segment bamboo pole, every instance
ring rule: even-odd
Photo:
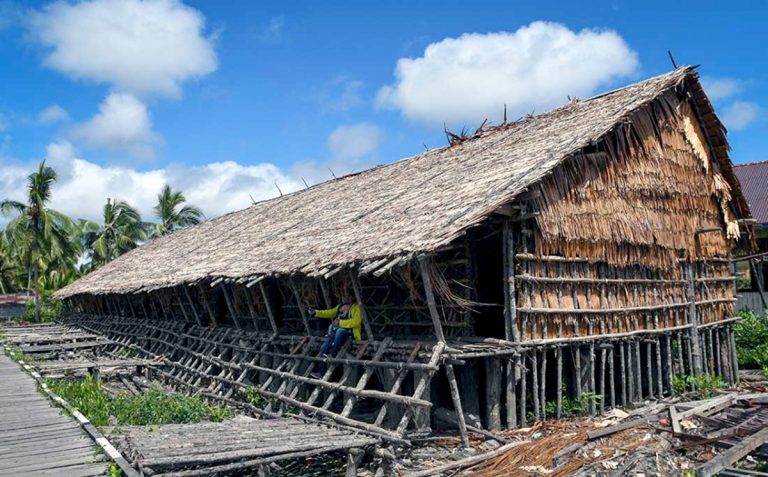
[[[263,281],[259,281],[259,286],[263,301],[264,301],[271,328],[272,328],[273,334],[278,335],[278,329],[275,318],[274,312],[271,306],[266,289],[264,285]]]

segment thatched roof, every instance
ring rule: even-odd
[[[58,298],[81,294],[124,293],[192,282],[208,277],[244,278],[268,274],[308,273],[337,265],[396,256],[412,252],[430,252],[444,246],[541,179],[576,152],[595,142],[631,115],[632,111],[650,102],[672,88],[701,91],[693,67],[684,67],[654,78],[583,101],[574,101],[553,111],[488,130],[476,138],[452,146],[431,150],[410,158],[316,185],[304,190],[263,202],[147,243],[58,291]],[[725,145],[724,154],[717,154],[724,176],[733,185],[736,204],[744,202],[730,169],[724,132],[702,92],[696,99],[704,105],[704,119],[720,137],[714,139]]]

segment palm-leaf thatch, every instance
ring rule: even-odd
[[[435,250],[447,244],[505,204],[531,189],[544,187],[556,197],[564,197],[572,186],[594,175],[590,171],[628,153],[634,146],[626,140],[654,126],[648,122],[633,127],[638,111],[645,110],[647,114],[673,116],[675,102],[690,98],[707,140],[702,146],[713,152],[708,156],[729,186],[723,213],[745,218],[749,213],[731,169],[724,129],[717,119],[692,67],[684,67],[660,76],[583,101],[573,101],[558,109],[514,123],[484,129],[475,138],[389,164],[327,182],[302,191],[254,204],[250,207],[152,241],[124,255],[58,292],[59,298],[81,294],[126,293],[197,281],[209,277],[245,278],[266,274],[308,273],[338,265]],[[550,223],[539,223],[544,233],[569,233]],[[594,162],[584,162],[585,150],[602,151]],[[638,234],[634,241],[653,240],[649,235]],[[551,200],[539,206],[551,206]]]

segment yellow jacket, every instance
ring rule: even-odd
[[[355,340],[361,340],[362,336],[361,325],[362,327],[362,311],[359,304],[354,304],[350,306],[349,315],[349,319],[339,320],[339,326],[343,328],[351,329]],[[336,307],[328,309],[315,311],[315,317],[334,320],[337,317],[338,311],[341,305],[337,305]]]

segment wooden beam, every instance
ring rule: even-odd
[[[439,342],[445,343],[445,335],[444,335],[437,308],[433,291],[429,267],[429,258],[425,255],[420,255],[418,258],[420,268],[420,272],[423,280],[426,298],[430,312],[430,316],[432,320],[436,336]]]

